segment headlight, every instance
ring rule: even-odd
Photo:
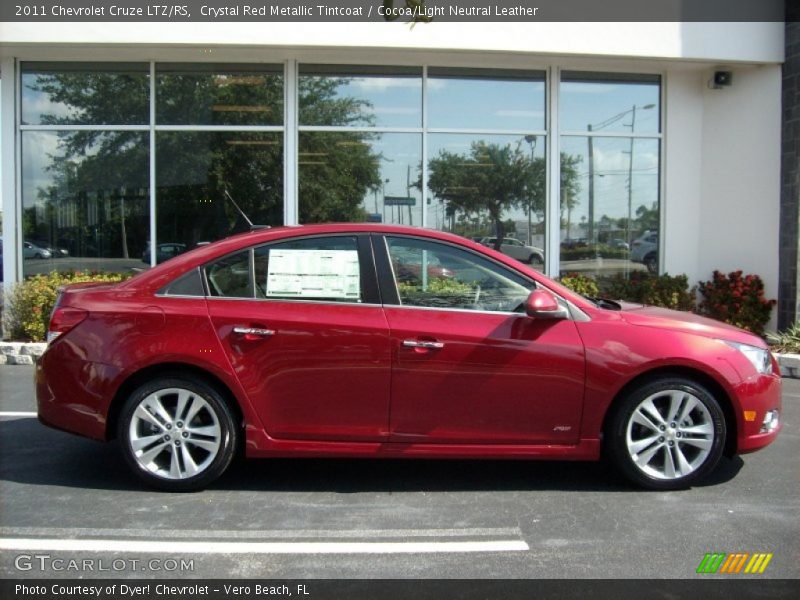
[[[730,341],[722,340],[727,345],[741,352],[751,363],[759,374],[766,374],[772,372],[772,366],[770,354],[768,350],[748,345]]]

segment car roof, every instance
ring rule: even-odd
[[[459,244],[486,253],[486,247],[466,238],[449,233],[431,229],[411,226],[370,223],[327,223],[322,224],[284,226],[260,229],[231,236],[193,249],[141,273],[121,284],[120,288],[148,289],[153,290],[158,289],[182,273],[222,256],[252,246],[297,236],[308,236],[332,234],[365,233],[411,235]],[[497,253],[497,257],[506,263],[506,256]]]

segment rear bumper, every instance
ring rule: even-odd
[[[120,370],[109,365],[82,360],[59,348],[66,340],[57,343],[38,360],[35,369],[35,386],[39,421],[48,426],[98,440],[107,440],[106,424],[109,401],[113,396],[114,384],[120,374]]]
[[[779,376],[771,375],[761,375],[747,380],[736,386],[735,392],[739,400],[740,408],[737,418],[738,429],[737,442],[737,453],[742,454],[758,450],[768,445],[774,441],[782,428],[782,402],[781,398],[782,384]],[[778,427],[767,433],[762,433],[761,430],[766,413],[773,410],[779,411],[780,418]]]

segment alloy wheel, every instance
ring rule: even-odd
[[[219,453],[222,445],[222,430],[217,413],[208,401],[196,392],[184,388],[172,387],[154,391],[140,401],[134,410],[129,423],[129,443],[133,457],[141,468],[159,477],[169,480],[180,480],[197,476],[210,466]]]
[[[711,414],[705,404],[696,396],[688,391],[677,389],[668,389],[648,395],[630,414],[627,424],[625,438],[626,447],[632,462],[641,472],[650,477],[661,480],[675,480],[682,479],[694,472],[705,463],[714,446],[715,428]]]

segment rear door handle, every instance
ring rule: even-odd
[[[412,348],[435,349],[440,349],[444,348],[445,343],[434,341],[426,341],[408,340],[404,340],[402,343],[403,347]]]
[[[262,337],[269,337],[275,334],[275,330],[260,328],[241,326],[235,326],[233,329],[233,333],[241,335],[249,336]]]

